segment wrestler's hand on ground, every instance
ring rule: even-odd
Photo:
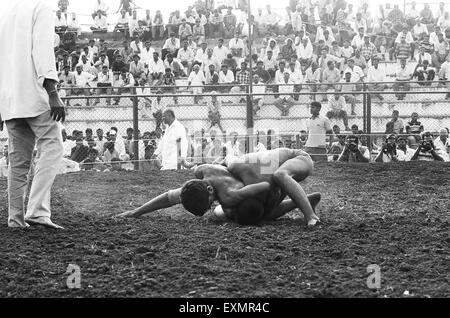
[[[64,122],[66,114],[65,113],[64,103],[58,95],[51,95],[49,98],[49,102],[51,110],[51,111],[50,115],[52,119],[58,122],[59,121]]]
[[[130,210],[132,211],[129,211],[116,215],[115,218],[138,218],[140,217],[136,212],[138,211],[134,210]]]

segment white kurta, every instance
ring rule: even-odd
[[[31,0],[4,2],[2,6],[6,6],[5,10],[0,11],[0,38],[6,40],[8,44],[4,49],[0,49],[0,60],[4,61],[1,66],[0,79],[0,112],[3,120],[22,118],[35,117],[49,110],[48,95],[43,86],[44,78],[58,80],[55,64],[55,57],[53,49],[53,36],[47,36],[48,32],[54,34],[54,20],[51,8],[40,2],[36,4]],[[1,12],[8,12],[10,8],[16,6],[21,11],[20,20],[5,16]],[[10,36],[14,34],[20,34],[20,36]],[[41,45],[32,45],[37,42]]]
[[[162,164],[162,170],[176,170],[178,162],[177,140],[181,138],[181,157],[186,158],[187,154],[188,146],[188,142],[185,127],[176,119],[172,124],[172,125],[167,128],[163,137],[154,155],[161,156]]]

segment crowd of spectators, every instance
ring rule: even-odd
[[[276,14],[269,5],[248,19],[244,0],[239,2],[239,8],[215,8],[210,1],[200,1],[183,13],[175,10],[166,22],[157,10],[154,15],[148,9],[143,17],[131,1],[122,1],[120,6],[121,14],[115,30],[124,33],[123,48],[111,48],[107,41],[90,41],[86,47],[77,46],[73,53],[57,47],[56,52],[61,87],[66,96],[115,95],[114,103],[119,105],[121,93],[132,93],[133,86],[139,86],[142,94],[157,93],[173,94],[177,92],[177,80],[183,80],[194,95],[194,103],[204,102],[201,95],[205,92],[217,91],[223,94],[246,92],[242,85],[255,84],[254,115],[268,102],[264,96],[255,95],[274,93],[274,104],[280,111],[281,116],[289,116],[289,110],[299,99],[298,93],[311,92],[310,99],[329,102],[329,118],[338,117],[343,119],[345,127],[349,131],[348,116],[356,115],[355,105],[365,82],[374,99],[384,100],[382,92],[389,88],[396,91],[397,100],[404,100],[413,80],[425,86],[436,82],[449,88],[449,84],[436,81],[450,79],[450,26],[448,12],[444,3],[439,4],[439,13],[433,14],[426,3],[421,11],[414,2],[405,14],[396,4],[392,9],[389,3],[380,6],[377,12],[370,12],[365,0],[358,9],[342,0],[291,1],[284,15]],[[68,25],[64,14],[68,7],[61,1],[59,10],[56,14],[57,32]],[[109,10],[102,0],[96,0],[93,17],[98,22]],[[380,61],[394,61],[396,66],[395,76],[391,78],[387,76],[385,67],[380,67]],[[250,52],[248,37],[249,24],[256,39]],[[252,62],[254,77],[250,78],[250,62]],[[97,97],[94,104],[101,102]]]

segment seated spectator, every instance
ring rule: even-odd
[[[313,48],[312,44],[309,39],[306,37],[302,39],[302,43],[297,47],[297,55],[303,71],[307,69],[311,64],[313,59]]]
[[[348,58],[348,67],[344,70],[344,74],[348,73],[348,71],[351,75],[351,82],[356,84],[355,85],[355,90],[359,91],[362,89],[362,85],[359,83],[363,82],[365,75],[363,71],[360,67],[355,64],[355,62],[354,58],[350,58],[349,60]]]
[[[64,70],[59,76],[59,87],[63,89],[60,92],[61,98],[65,97],[69,97],[72,93],[72,92],[71,88],[74,87],[76,82],[74,73],[70,72],[70,66],[66,65],[65,67],[64,65]],[[70,101],[68,98],[65,105],[70,106]]]
[[[121,72],[121,70],[130,68],[123,60],[123,56],[120,54],[118,54],[112,66],[112,71],[114,75],[122,73]],[[106,65],[102,65],[107,67],[109,67]]]
[[[140,23],[139,25],[139,20],[137,16],[137,11],[133,10],[131,19],[129,19],[129,32],[131,37],[139,36],[140,38],[143,34],[143,30],[140,30],[140,29],[142,25]]]
[[[176,93],[176,87],[175,76],[172,72],[170,68],[166,68],[165,70],[165,74],[163,75],[162,84],[162,92],[166,94],[170,94],[175,95]],[[178,97],[174,96],[173,97],[174,103],[178,105]]]
[[[431,86],[432,83],[436,75],[436,69],[432,67],[429,67],[429,62],[428,60],[424,60],[421,66],[418,65],[414,73],[413,77],[416,77],[418,82],[419,82],[419,85],[426,86]]]
[[[232,7],[228,7],[227,9],[227,13],[223,18],[224,37],[228,39],[228,38],[232,38],[234,36],[237,24],[237,20],[236,16],[232,12]]]
[[[159,40],[163,39],[164,33],[164,22],[162,14],[160,10],[157,10],[153,20],[152,31],[152,39],[155,40]]]
[[[426,52],[425,50],[425,46],[420,46],[419,49],[419,53],[415,55],[414,59],[417,61],[418,65],[422,65],[424,61],[428,61],[428,65],[431,65],[432,61],[433,61],[432,58],[431,54]],[[434,49],[433,50],[434,52]]]
[[[155,51],[151,46],[151,42],[150,40],[146,40],[145,42],[145,46],[141,51],[140,56],[141,60],[144,65],[144,66],[148,66],[153,58],[153,54]]]
[[[448,153],[446,156],[440,149],[439,153],[433,141],[433,135],[429,132],[425,132],[423,135],[423,141],[420,143],[410,161],[439,161],[443,162],[447,160],[448,162]]]
[[[220,69],[221,65],[221,64],[217,58],[213,56],[213,51],[212,49],[208,49],[206,58],[203,59],[201,65],[202,71],[206,73],[210,68],[210,65],[214,65],[215,70],[217,71]]]
[[[159,58],[159,53],[154,51],[153,55],[153,59],[150,61],[148,69],[149,69],[150,77],[149,75],[150,86],[159,86],[162,84],[163,76],[165,72],[165,68],[162,59]]]
[[[79,137],[76,141],[76,146],[72,148],[70,158],[70,160],[80,163],[85,160],[88,156],[89,147],[84,145],[83,143],[83,139]]]
[[[355,56],[353,57],[354,63],[354,65],[360,67],[363,72],[365,73],[367,70],[367,63],[365,58],[361,55],[361,51],[359,50],[355,50]]]
[[[209,19],[210,31],[211,34],[213,38],[219,38],[223,36],[224,30],[223,17],[221,13],[216,9],[210,17]]]
[[[219,129],[223,132],[224,131],[220,121],[221,117],[220,111],[222,106],[221,102],[218,100],[217,96],[217,92],[214,91],[210,93],[211,95],[211,100],[208,104],[208,119],[210,123],[210,127],[207,129],[209,130],[215,126],[217,125]]]
[[[224,40],[223,39],[219,39],[218,41],[218,45],[214,48],[213,53],[213,57],[218,60],[218,61],[221,65],[223,62],[227,57],[229,53],[229,52],[228,48],[223,45],[224,44]]]
[[[375,160],[375,162],[382,163],[397,162],[402,161],[406,161],[406,157],[399,158],[398,153],[398,151],[396,141],[396,135],[392,134],[387,137],[387,138]],[[406,147],[406,142],[405,145]]]
[[[56,13],[55,24],[55,31],[57,34],[60,33],[64,33],[67,29],[67,24],[66,17],[62,15],[61,11],[59,9]]]
[[[424,128],[421,122],[418,121],[419,116],[418,113],[414,112],[411,116],[411,121],[407,122],[406,127],[406,133],[409,135],[417,135],[417,136],[423,133],[424,129]]]
[[[165,69],[170,68],[171,71],[175,77],[176,78],[178,78],[186,76],[186,74],[182,66],[178,61],[173,58],[172,54],[167,54],[166,56],[166,60],[164,61],[164,65]]]
[[[71,15],[71,17],[67,22],[68,29],[67,30],[68,32],[72,32],[77,34],[77,36],[80,36],[81,34],[81,28],[79,23],[75,12],[74,11]]]
[[[336,68],[335,67],[335,63],[331,60],[327,62],[328,69],[327,67],[322,73],[322,84],[320,90],[325,93],[326,93],[328,89],[336,90],[336,84],[340,82],[341,76],[341,72]],[[327,95],[323,95],[322,100],[323,101],[329,100],[328,99]]]
[[[130,158],[126,151],[124,139],[120,136],[118,134],[116,127],[109,132],[109,141],[113,143],[114,144],[114,148],[117,152],[119,155],[118,159],[125,161],[131,160],[130,159]]]
[[[290,73],[286,71],[284,75],[283,81],[278,82],[278,92],[277,97],[274,103],[277,108],[281,111],[281,116],[289,116],[289,110],[294,106],[295,102],[293,97],[294,89],[294,83],[290,79]],[[284,95],[288,93],[290,95]]]
[[[175,33],[171,32],[173,33],[170,33],[170,38],[166,40],[164,46],[163,46],[161,56],[163,60],[165,59],[166,55],[170,53],[171,54],[174,56],[178,56],[178,50],[179,50],[181,46],[180,44],[180,40],[176,38]]]
[[[115,148],[115,143],[113,142],[107,142],[105,145],[106,150],[105,151],[103,155],[102,161],[105,163],[111,163],[112,158],[119,159],[119,154]]]
[[[133,57],[134,51],[131,47],[129,42],[127,40],[123,42],[123,47],[120,51],[120,55],[121,55],[125,64],[129,64],[133,61]]]
[[[187,24],[186,19],[183,18],[181,21],[181,24],[180,24],[178,33],[180,38],[180,42],[183,42],[187,40],[189,36],[192,36],[192,29],[191,25]]]
[[[244,43],[243,39],[240,38],[240,33],[241,32],[237,31],[233,34],[235,34],[234,38],[232,38],[229,42],[229,50],[232,56],[236,61],[237,62],[243,58],[244,57],[244,53],[246,49],[245,43]]]
[[[0,178],[7,178],[8,176],[9,158],[8,146],[6,143],[3,148],[3,157],[0,158]]]
[[[441,68],[443,65],[448,59],[448,58],[450,51],[450,46],[448,42],[444,39],[444,35],[441,33],[438,34],[438,39],[439,43],[435,46],[435,57],[434,64],[437,68]]]
[[[258,116],[258,111],[260,110],[264,103],[264,95],[258,95],[261,94],[265,94],[266,92],[266,86],[262,81],[261,83],[260,78],[256,73],[253,77],[253,112],[254,116]]]
[[[270,50],[265,53],[267,53],[264,59],[263,58],[264,69],[270,74],[270,78],[275,80],[275,75],[277,68],[278,63],[276,59],[276,58],[273,57],[273,52]]]
[[[267,84],[271,81],[272,77],[268,71],[264,68],[264,62],[262,61],[258,61],[257,64],[257,68],[255,72],[256,76],[257,74],[259,78],[263,83]]]
[[[347,162],[370,163],[370,153],[369,148],[361,145],[358,136],[354,135],[347,136],[345,147],[338,159],[339,162]]]
[[[430,8],[430,5],[426,3],[424,4],[424,8],[420,13],[421,21],[425,24],[432,24],[434,21],[433,14]]]
[[[412,34],[415,41],[422,41],[423,39],[423,35],[429,33],[427,28],[426,24],[423,24],[422,21],[424,19],[418,18],[416,20],[416,24],[414,25]]]
[[[194,104],[198,104],[201,99],[201,96],[203,92],[203,87],[205,84],[206,80],[203,72],[200,71],[200,66],[196,64],[193,68],[193,70],[190,74],[188,80],[188,86],[193,86],[192,90],[194,95]]]
[[[102,72],[98,74],[97,91],[97,95],[111,95],[112,93],[112,88],[114,80],[114,76],[112,72],[108,68],[105,64],[102,68]],[[110,97],[106,99],[106,103],[109,107],[111,104],[111,99]],[[100,99],[98,98],[97,98],[93,106],[95,106],[100,103]]]
[[[113,85],[115,93],[115,94],[120,95],[127,92],[131,94],[132,93],[132,89],[135,85],[135,81],[133,76],[124,69],[121,73],[118,79],[114,81],[114,85]],[[113,98],[115,102],[114,105],[118,105],[120,101],[120,97]]]
[[[219,76],[218,72],[217,72],[214,64],[210,64],[209,66],[209,70],[206,72],[206,76],[205,77],[206,81],[205,85],[208,87],[205,87],[205,91],[213,91],[217,89],[218,89],[219,80]]]
[[[138,54],[134,54],[133,57],[133,61],[130,65],[129,73],[134,77],[135,81],[135,83],[139,81],[145,70],[145,64],[140,61],[141,59],[139,55]]]
[[[321,77],[321,70],[316,62],[312,62],[311,66],[305,71],[305,82],[310,85],[308,85],[311,92],[313,93],[317,92]],[[315,100],[315,94],[312,94],[310,98]]]
[[[358,30],[358,32],[353,38],[351,45],[355,51],[356,50],[361,49],[365,42],[365,34],[364,27],[360,27]]]
[[[133,54],[137,54],[140,56],[140,55],[143,50],[143,44],[140,39],[140,37],[136,35],[135,37],[134,35],[134,41],[131,42],[130,47],[132,50]],[[133,56],[135,55],[131,55]]]
[[[74,95],[80,95],[89,96],[91,95],[90,90],[90,85],[93,80],[94,80],[95,76],[89,73],[83,71],[83,66],[79,64],[76,67],[76,72],[74,73],[75,81],[75,86],[71,89],[71,93]],[[90,101],[88,97],[87,100],[86,106],[90,106]]]
[[[450,150],[450,143],[448,138],[449,136],[449,130],[446,128],[440,130],[439,137],[438,137],[434,140],[434,144],[437,152],[439,156],[443,158],[445,162],[449,162],[450,160],[449,152]]]
[[[329,153],[328,160],[330,162],[337,162],[344,149],[346,145],[346,135],[337,134],[336,137],[337,137],[337,141],[331,143],[330,150],[329,148],[328,155]]]
[[[98,150],[91,147],[88,151],[88,157],[80,163],[80,169],[83,171],[100,171],[104,170],[104,167],[102,162],[98,157]]]
[[[107,31],[107,23],[106,16],[105,16],[100,12],[102,11],[98,11],[96,17],[95,15],[94,22],[95,26],[93,26],[90,28],[93,32],[106,33]]]
[[[374,92],[381,92],[385,90],[386,86],[386,84],[382,83],[386,81],[386,76],[385,71],[384,69],[379,67],[379,58],[377,57],[373,57],[372,60],[372,66],[369,67],[367,74],[367,82],[369,82],[368,87],[369,91]],[[379,93],[375,93],[370,96],[377,97],[380,101],[384,100],[383,96]]]
[[[219,73],[219,84],[221,84],[230,85],[235,83],[235,78],[233,72],[229,70],[227,65],[225,64],[223,64]],[[224,87],[220,90],[224,92],[228,92],[232,89],[231,88],[229,85],[228,87]]]
[[[322,72],[327,69],[328,65],[328,62],[332,61],[332,62],[336,63],[340,63],[341,61],[340,59],[332,55],[328,54],[329,50],[329,48],[327,47],[325,47],[321,49],[321,54],[319,58],[318,59],[318,64]]]
[[[182,48],[178,51],[178,55],[177,58],[181,63],[184,68],[184,73],[189,74],[191,73],[193,63],[195,58],[195,54],[189,46],[189,44],[188,40],[184,40],[183,44],[183,48]]]
[[[94,74],[93,68],[93,64],[89,59],[88,61],[88,57],[86,54],[82,54],[80,60],[78,64],[82,66],[82,71],[85,72],[92,74]]]
[[[408,60],[411,56],[411,43],[407,43],[406,41],[406,37],[404,36],[403,35],[400,39],[400,43],[396,44],[395,51],[395,58],[398,60],[403,60],[401,59]]]
[[[336,91],[333,97],[329,99],[329,110],[326,116],[331,120],[331,119],[335,118],[342,119],[344,124],[345,128],[346,131],[350,131],[350,129],[348,125],[348,116],[346,110],[346,102],[344,96],[337,91]]]
[[[371,42],[370,41],[370,37],[367,35],[365,35],[364,38],[364,42],[360,50],[359,50],[363,58],[365,59],[366,63],[367,65],[371,59],[377,54],[377,49],[375,45]]]
[[[109,8],[105,0],[98,0],[95,2],[94,9],[94,13],[92,14],[92,18],[95,19],[99,12],[104,16],[106,17],[107,16],[107,12],[109,9]]]
[[[400,66],[397,68],[396,73],[396,81],[393,85],[393,87],[394,91],[398,91],[400,90],[405,91],[409,91],[410,89],[410,83],[409,83],[413,77],[413,76],[410,72],[406,66],[406,60],[401,58],[400,62]],[[406,94],[398,93],[396,94],[395,94],[398,100],[404,100]]]
[[[116,25],[114,29],[114,32],[117,33],[124,33],[124,34],[127,40],[130,36],[129,27],[129,20],[130,18],[128,14],[125,10],[122,9],[121,11],[121,15],[119,17]]]
[[[233,94],[240,94],[243,92],[247,92],[248,88],[248,86],[243,86],[245,85],[249,85],[250,83],[250,74],[247,68],[247,62],[242,62],[241,65],[240,69],[236,74],[236,83],[241,86],[239,86],[233,87],[230,92]],[[247,100],[246,99],[243,95],[240,99],[240,102],[244,102]]]
[[[397,141],[397,152],[398,160],[401,162],[409,162],[413,156],[415,152],[415,150],[411,148],[407,145],[407,139],[403,136],[398,136]]]
[[[301,68],[296,68],[296,63],[292,60],[289,64],[289,69],[286,71],[290,73],[290,80],[295,84],[294,87],[294,93],[297,93],[301,92],[302,86],[302,84],[304,80],[303,74],[301,72]],[[301,95],[295,94],[294,99],[295,101],[299,101]]]
[[[144,157],[144,161],[140,160],[140,170],[145,172],[156,171],[160,171],[162,166],[161,163],[154,154],[155,154],[156,149],[155,145],[154,145],[147,140],[144,140],[144,144],[145,148],[144,149],[145,153]]]
[[[356,103],[356,97],[354,93],[356,90],[356,85],[352,83],[351,78],[352,75],[351,72],[346,72],[343,79],[341,80],[341,84],[339,88],[340,92],[343,93],[343,96],[346,102],[351,103],[351,114],[352,116],[356,115],[355,111]]]
[[[403,134],[404,130],[404,126],[402,120],[399,119],[399,111],[395,110],[392,115],[392,120],[387,123],[386,126],[386,130],[385,134],[388,135],[395,134],[393,135],[398,135]]]
[[[237,67],[238,66],[235,57],[234,59],[232,55],[230,52],[227,56],[227,58],[223,60],[223,65],[227,65],[228,69],[229,70],[234,74],[236,73]]]

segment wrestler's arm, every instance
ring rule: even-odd
[[[235,206],[240,203],[244,200],[250,198],[252,198],[262,193],[269,191],[271,186],[270,183],[266,182],[263,182],[259,183],[246,186],[238,190],[230,192],[227,198],[226,202],[228,206]]]
[[[144,215],[163,209],[172,207],[181,203],[181,197],[182,188],[178,188],[180,189],[173,190],[165,193],[155,198],[139,208],[117,215],[119,217],[134,218],[138,218]]]

